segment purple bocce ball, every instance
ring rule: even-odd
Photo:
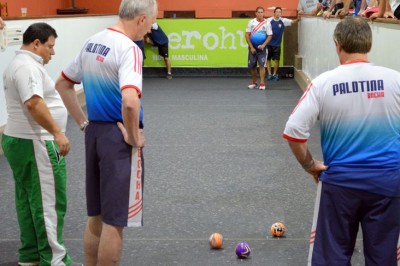
[[[235,251],[237,256],[242,259],[245,258],[246,258],[250,255],[251,251],[250,246],[245,242],[241,242],[237,244],[236,247]]]

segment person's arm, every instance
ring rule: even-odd
[[[335,15],[335,17],[339,17],[342,18],[348,15],[349,15],[349,10],[352,0],[343,0],[343,8],[337,11]]]
[[[394,18],[396,19],[392,11],[389,1],[386,1],[386,9],[383,17],[386,18]]]
[[[365,12],[368,6],[367,7],[367,3],[366,0],[362,0],[359,13],[358,12],[358,16],[363,16],[363,17],[365,16]]]
[[[313,157],[310,151],[309,152],[307,141],[305,142],[298,142],[290,140],[288,140],[289,147],[291,148],[292,152],[299,163],[303,168],[306,172],[313,176],[315,182],[318,183],[319,175],[320,177],[321,172],[327,169],[327,166],[324,165],[323,162],[318,161],[313,159]]]
[[[262,44],[257,47],[258,49],[263,50],[271,40],[273,36],[272,26],[271,25],[270,20],[268,20],[264,23],[266,23],[266,32],[267,36],[266,40]]]
[[[326,18],[330,18],[330,17],[332,13],[332,11],[336,4],[336,0],[332,0],[332,1],[330,5],[328,10],[323,13],[323,17]]]
[[[379,11],[377,13],[373,13],[369,18],[371,20],[373,20],[377,18],[382,18],[384,15],[386,10],[387,0],[380,0],[379,3]]]
[[[150,37],[149,34],[146,34],[144,37],[144,42],[151,45],[152,46],[154,46],[154,43]]]
[[[74,88],[74,84],[67,80],[62,76],[61,76],[57,79],[56,84],[56,89],[59,93],[68,111],[75,121],[80,127],[80,128],[83,132],[87,124],[87,119],[80,105]]]
[[[246,40],[247,43],[250,48],[250,49],[253,54],[257,51],[256,50],[250,40],[250,36],[251,34],[250,32],[246,32],[245,36]]]
[[[262,45],[259,45],[258,49],[263,50],[265,48],[272,38],[273,35],[268,35],[268,36]]]
[[[69,140],[61,130],[59,126],[51,115],[46,103],[41,97],[37,95],[33,95],[31,98],[24,102],[24,104],[34,120],[41,126],[54,136],[54,141],[59,145],[59,151],[60,155],[65,156],[69,153],[70,147]]]
[[[1,17],[0,18],[0,30],[4,29],[5,25],[5,24]]]
[[[293,25],[299,22],[301,19],[302,18],[298,17],[297,18],[292,20],[291,23],[291,25]]]
[[[318,11],[322,10],[322,5],[321,3],[317,3],[316,7],[312,10],[310,14],[313,16],[315,16],[320,12]]]
[[[123,126],[120,122],[118,124],[123,134],[125,141],[132,146],[136,148],[144,147],[144,139],[143,134],[139,128],[140,103],[139,95],[136,89],[131,88],[127,88],[122,90],[122,108]]]

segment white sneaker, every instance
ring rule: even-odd
[[[265,90],[266,87],[265,84],[260,84],[259,89],[260,90]]]
[[[257,87],[257,83],[253,83],[249,85],[248,84],[248,89],[255,89]]]

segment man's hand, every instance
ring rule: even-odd
[[[122,134],[124,138],[124,141],[128,144],[136,148],[140,148],[144,147],[145,143],[145,139],[143,129],[139,129],[139,139],[138,143],[133,143],[133,140],[129,140],[129,139],[128,135],[124,126],[121,122],[118,122],[117,125],[121,131]]]
[[[326,12],[323,12],[323,18],[325,19],[329,19],[332,13],[333,12],[328,11],[324,11]]]
[[[338,18],[342,19],[347,16],[349,15],[349,9],[347,8],[341,8],[343,9],[339,9],[335,14],[336,19],[337,18],[340,17]]]
[[[313,176],[315,183],[318,183],[319,181],[319,177],[322,171],[328,170],[326,169],[328,168],[327,166],[323,164],[323,162],[315,160],[313,165],[309,168],[304,170],[308,173]]]
[[[68,139],[64,133],[60,132],[54,134],[54,141],[58,144],[59,148],[59,154],[62,156],[66,156],[69,152],[70,148],[70,144]]]

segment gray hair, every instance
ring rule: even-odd
[[[334,33],[334,39],[346,53],[358,53],[365,54],[370,52],[372,44],[372,32],[369,24],[366,19],[358,17],[354,17],[350,16],[352,17],[347,17],[339,22],[336,27]]]
[[[157,5],[157,0],[122,0],[119,10],[119,16],[121,19],[125,19],[130,20],[140,15],[155,16],[156,9]]]

